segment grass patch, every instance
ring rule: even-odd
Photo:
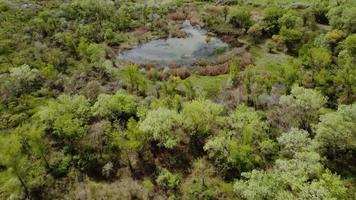
[[[252,46],[250,50],[251,53],[255,64],[258,68],[272,71],[277,70],[279,70],[274,67],[281,65],[286,64],[290,61],[289,60],[291,57],[281,52],[273,53],[269,53],[266,45],[264,44],[262,45],[256,46]]]
[[[223,74],[225,75],[211,76],[207,76],[193,75],[186,79],[182,81],[182,83],[190,81],[194,86],[195,87],[199,89],[204,93],[205,93],[205,96],[210,97],[214,97],[218,96],[224,87],[227,83],[229,74]]]

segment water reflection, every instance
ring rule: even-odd
[[[139,64],[161,64],[159,65],[168,64],[190,65],[197,60],[205,59],[211,61],[216,59],[218,53],[223,51],[227,49],[228,45],[217,38],[207,38],[206,31],[197,27],[192,26],[189,21],[185,21],[183,25],[182,31],[186,32],[190,36],[183,38],[170,38],[166,39],[154,40],[122,53],[118,57],[119,59]]]

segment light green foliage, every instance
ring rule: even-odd
[[[241,70],[241,66],[240,66],[241,61],[239,59],[235,59],[232,61],[231,62],[229,66],[230,69],[229,74],[229,81],[232,85],[233,86],[237,86],[239,81],[239,74]]]
[[[298,47],[300,42],[303,38],[303,32],[302,32],[298,29],[290,29],[283,27],[280,30],[280,34],[282,38],[289,50],[294,51],[295,51],[297,47]]]
[[[3,135],[0,139],[0,164],[3,168],[0,172],[0,183],[1,187],[0,192],[0,198],[4,199],[11,198],[28,198],[31,192],[41,187],[44,183],[44,168],[36,161],[32,160],[30,156],[25,154],[25,149],[21,143],[21,137],[14,133],[10,135]]]
[[[263,163],[262,153],[258,150],[264,148],[259,146],[265,140],[268,138],[266,134],[267,127],[265,123],[263,122],[255,111],[245,106],[239,106],[230,116],[222,119],[223,123],[227,133],[222,133],[208,140],[203,148],[208,154],[209,158],[213,160],[215,165],[226,175],[230,177],[239,173],[250,170],[256,166]]]
[[[320,117],[320,122],[315,126],[316,138],[321,143],[323,147],[327,149],[329,153],[337,151],[355,150],[356,148],[356,104],[346,106],[341,104],[337,111],[325,114]]]
[[[293,85],[297,83],[298,83],[302,74],[300,69],[299,66],[298,66],[294,64],[286,64],[282,65],[280,70],[278,72],[279,76],[278,76],[280,80],[284,85],[287,89],[287,91],[289,91],[291,90]]]
[[[273,6],[273,5],[271,6],[266,8],[266,9],[264,12],[264,16],[263,20],[265,29],[268,34],[271,35],[278,33],[280,28],[279,22],[279,18],[283,16],[284,12],[284,10],[279,7]]]
[[[334,29],[330,31],[325,35],[325,36],[329,43],[333,45],[337,44],[339,41],[345,37],[345,35],[344,31],[338,29]]]
[[[264,28],[262,24],[263,23],[256,23],[254,24],[248,29],[247,34],[253,37],[253,41],[256,43],[260,42],[262,40],[263,32],[263,28]]]
[[[324,48],[311,48],[304,57],[305,63],[306,66],[311,68],[317,71],[320,71],[321,69],[330,67],[331,61],[331,56],[328,50]]]
[[[129,94],[122,93],[120,92],[115,93],[117,94],[112,95],[102,94],[98,96],[98,99],[91,109],[93,116],[96,116],[104,118],[107,117],[112,119],[116,119],[116,118],[133,116],[135,114],[137,107],[137,105],[135,97]]]
[[[154,188],[154,185],[149,179],[145,179],[143,182],[143,187],[150,192],[152,192]]]
[[[296,128],[300,127],[309,128],[311,124],[317,122],[319,114],[320,109],[323,107],[326,102],[327,98],[321,95],[320,92],[311,89],[307,89],[302,87],[294,86],[291,91],[291,95],[285,95],[281,96],[279,103],[280,109],[280,115],[279,117],[282,122],[283,123],[279,123],[286,128],[296,127]]]
[[[297,152],[304,151],[310,146],[311,142],[311,140],[307,131],[295,129],[296,128],[292,128],[291,130],[287,132],[282,134],[278,139],[277,137],[278,142],[281,146],[281,153],[286,156],[291,157]]]
[[[303,148],[298,148],[291,159],[281,159],[277,160],[273,168],[267,171],[259,170],[254,170],[250,172],[242,174],[243,178],[237,181],[234,186],[235,192],[241,197],[248,200],[257,199],[308,199],[312,198],[319,199],[342,199],[345,195],[346,189],[343,182],[337,176],[332,174],[328,171],[324,171],[321,162],[320,164],[321,158],[319,154],[312,151],[304,151]],[[295,133],[298,130],[294,130],[287,134]],[[285,146],[282,148],[290,148]]]
[[[337,95],[339,96],[339,103],[341,103],[350,104],[354,102],[356,98],[356,69],[353,64],[353,63],[348,60],[341,69],[337,70],[336,75],[334,78],[335,82],[337,83],[340,88],[342,88]]]
[[[52,129],[55,134],[64,139],[68,142],[72,142],[74,140],[83,137],[87,132],[87,123],[90,116],[90,106],[88,101],[85,97],[81,96],[75,96],[61,95],[55,100],[50,101],[47,106],[43,107],[38,113],[40,120],[46,124],[47,128]]]
[[[101,19],[107,19],[113,16],[115,11],[114,8],[114,2],[111,0],[96,1],[94,0],[76,0],[71,3],[72,4],[66,5],[64,6],[65,12],[68,18],[76,17],[77,18],[84,18],[92,20]]]
[[[0,199],[18,200],[53,199],[147,199],[220,200],[224,199],[279,200],[322,200],[355,199],[355,166],[356,136],[355,129],[356,71],[355,0],[217,0],[199,1],[177,0],[58,0],[45,1],[32,0],[0,0]],[[231,47],[224,54],[198,61],[184,71],[178,66],[151,64],[126,64],[117,59],[117,54],[145,43],[181,35],[180,30],[185,19],[189,19],[192,25],[205,27],[208,42],[214,34]],[[198,72],[205,67],[225,71],[228,64],[229,74],[213,76],[199,76]],[[183,80],[174,76],[181,73]]]
[[[343,43],[342,43],[344,47],[348,52],[350,55],[354,57],[355,60],[356,54],[356,34],[352,34],[348,36]]]
[[[23,66],[11,68],[9,74],[1,74],[0,77],[0,93],[1,97],[0,100],[4,102],[6,102],[20,95],[28,93],[38,88],[41,83],[41,81],[40,72],[36,69],[32,69],[27,65],[21,65]]]
[[[249,9],[245,7],[235,7],[229,9],[229,13],[230,23],[237,27],[242,28],[248,29],[252,24],[251,13]]]
[[[157,183],[164,188],[169,189],[176,189],[180,183],[180,178],[178,174],[171,173],[171,172],[164,168],[161,168],[158,176],[156,180]]]
[[[139,124],[132,118],[130,118],[127,123],[127,130],[123,132],[117,133],[119,134],[114,134],[114,145],[115,145],[124,150],[137,150],[141,149],[144,145],[146,141],[146,137],[145,133],[141,130],[140,129]]]
[[[140,130],[147,134],[149,140],[157,141],[159,145],[170,149],[175,147],[181,140],[181,136],[179,132],[179,128],[182,122],[182,118],[176,111],[163,108],[157,108],[159,109],[149,111],[144,119],[140,123]]]
[[[229,134],[240,137],[245,133],[243,132],[247,130],[251,131],[251,139],[254,140],[266,136],[267,126],[267,124],[263,122],[261,118],[255,110],[243,105],[239,105],[227,118],[224,119],[224,123],[226,124],[227,130],[230,130]]]
[[[92,63],[96,63],[103,62],[105,59],[106,52],[105,51],[106,46],[102,44],[90,43],[84,38],[82,37],[78,46],[77,50],[79,54],[80,55],[87,60]]]
[[[208,134],[212,132],[212,128],[216,126],[217,118],[221,115],[223,111],[223,107],[208,100],[195,100],[186,104],[185,104],[181,113],[184,121],[183,122],[183,127],[185,127],[189,132],[191,135],[199,134],[203,135]]]
[[[244,173],[242,175],[243,179],[236,182],[234,186],[234,191],[240,196],[244,199],[248,200],[263,199],[290,199],[292,195],[283,190],[287,186],[283,185],[283,181],[281,177],[276,174],[262,171],[254,170],[252,172]]]
[[[298,12],[293,10],[289,10],[280,18],[278,20],[280,27],[285,27],[290,29],[295,28],[299,28],[303,26],[303,19],[299,16]]]
[[[207,160],[203,159],[197,159],[193,164],[192,172],[190,173],[189,177],[185,179],[182,183],[181,190],[183,194],[182,199],[187,200],[195,199],[199,200],[214,199],[234,199],[232,184],[224,182],[220,177],[218,177],[212,165]]]
[[[329,9],[328,13],[327,14],[330,24],[333,28],[346,30],[350,33],[355,33],[356,29],[356,11],[355,2],[351,1],[350,1],[340,6],[335,6]]]
[[[139,70],[138,66],[130,64],[125,66],[123,71],[124,75],[125,81],[130,91],[141,91],[145,89],[146,84],[146,80]]]

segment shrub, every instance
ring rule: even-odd
[[[162,168],[156,180],[157,183],[161,186],[166,189],[170,189],[172,190],[177,188],[180,183],[180,178],[178,174],[171,173],[171,172],[164,168]]]
[[[249,9],[244,7],[240,7],[238,8],[234,8],[229,10],[230,23],[234,25],[235,27],[248,29],[252,24],[251,13]]]

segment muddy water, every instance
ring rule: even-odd
[[[118,55],[118,59],[138,64],[151,64],[166,65],[175,64],[188,66],[198,60],[205,60],[212,61],[217,58],[218,54],[228,49],[228,45],[217,38],[213,37],[208,38],[206,31],[198,27],[192,26],[189,21],[185,21],[183,25],[182,31],[188,33],[188,36],[184,38],[173,38],[154,40],[136,47],[130,50],[124,52]]]

